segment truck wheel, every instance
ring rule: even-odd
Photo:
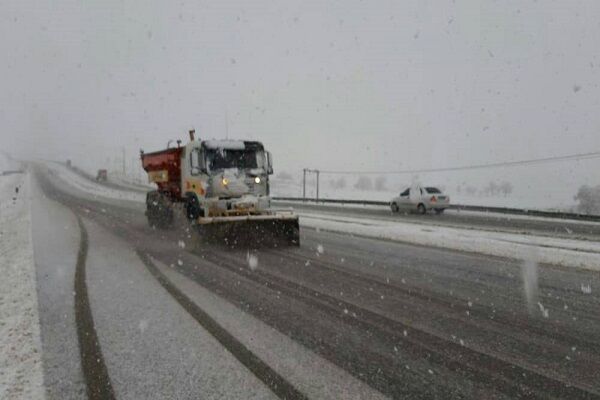
[[[293,224],[288,231],[288,244],[292,246],[300,247],[300,229],[298,223],[296,222],[297,223]]]
[[[174,217],[171,200],[168,197],[157,191],[153,191],[148,193],[146,200],[146,215],[150,226],[162,229],[167,229],[172,225]]]
[[[426,214],[426,208],[424,204],[420,203],[417,208],[417,212],[422,215]]]
[[[399,212],[399,208],[397,204],[396,203],[392,203],[391,206],[391,210],[394,214],[395,213]]]
[[[186,217],[191,221],[197,220],[200,216],[202,214],[201,209],[196,198],[194,197],[188,197],[186,204]]]
[[[444,211],[444,209],[442,208],[436,208],[435,211],[437,215],[438,213],[438,215],[443,213]]]

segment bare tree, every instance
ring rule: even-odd
[[[373,189],[373,185],[371,180],[369,177],[365,176],[360,176],[354,186],[355,189],[367,191]]]
[[[499,186],[499,191],[506,197],[513,192],[513,187],[511,183],[506,181],[503,181]]]
[[[496,196],[500,191],[500,185],[493,181],[489,181],[491,182],[482,190],[482,193],[486,196]]]
[[[583,213],[590,214],[600,214],[600,186],[591,187],[586,185],[580,187],[574,199],[578,201],[579,203],[577,207],[578,211]]]
[[[375,179],[374,186],[375,190],[378,191],[385,191],[386,189],[386,177],[384,176],[379,176]]]
[[[344,177],[338,177],[340,178],[330,180],[330,184],[332,188],[337,189],[344,189],[346,186],[346,181]]]

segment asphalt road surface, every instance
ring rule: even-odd
[[[116,398],[311,398],[330,389],[329,398],[371,398],[381,395],[393,398],[427,399],[600,398],[600,283],[598,272],[541,265],[538,270],[539,287],[529,305],[525,300],[521,262],[442,249],[362,238],[302,228],[301,247],[241,246],[235,248],[198,242],[191,227],[183,223],[179,229],[160,231],[148,227],[141,204],[96,199],[65,186],[41,168],[36,175],[46,196],[74,211],[89,234],[87,283],[95,328]],[[227,320],[228,314],[241,311],[259,325],[272,329],[274,348],[280,347],[280,353],[270,353],[241,333],[240,319]],[[44,351],[59,352],[55,320],[41,318]],[[293,355],[295,345],[327,363],[330,373],[305,379],[312,373],[305,355]],[[73,390],[81,394],[81,373],[74,371],[70,383],[53,392],[57,399]],[[63,284],[41,279],[38,269],[38,290],[50,299],[53,287]],[[66,314],[64,325],[71,348],[75,321]],[[114,328],[118,324],[149,332],[142,338]],[[562,228],[545,221],[539,229],[549,234]],[[213,295],[227,302],[208,311]],[[575,227],[583,235],[594,235],[584,223]],[[56,304],[72,309],[72,299],[58,299]],[[320,392],[307,382],[320,380]],[[128,254],[116,262],[110,258],[116,254]],[[45,373],[56,377],[45,362]],[[191,301],[204,292],[202,301]],[[75,263],[71,255],[64,262]],[[63,376],[56,384],[70,380]],[[595,290],[582,290],[582,284]],[[284,354],[279,361],[274,354]],[[340,380],[346,379],[350,390]]]

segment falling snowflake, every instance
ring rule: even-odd
[[[178,242],[178,246],[181,248],[185,248],[185,242],[183,240],[179,240]]]
[[[549,316],[549,310],[544,307],[539,301],[538,303],[537,303],[544,318],[548,318]]]
[[[317,251],[319,254],[323,254],[324,253],[324,249],[322,245],[320,243],[317,247]]]
[[[254,271],[257,268],[258,264],[258,257],[257,259],[256,255],[250,254],[248,251],[247,256],[247,262],[250,269]]]
[[[178,259],[177,263],[180,267],[181,266],[183,265],[183,261],[179,259]]]
[[[141,319],[143,320],[140,320],[138,327],[141,333],[144,333],[146,329],[147,329],[149,324],[147,320]]]
[[[591,285],[589,282],[587,285],[582,283],[581,286],[581,291],[585,294],[591,294],[592,292]]]

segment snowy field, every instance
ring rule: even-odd
[[[29,175],[25,173],[0,176],[0,273],[1,277],[0,282],[0,399],[41,399],[45,398],[41,357],[41,346],[35,272],[31,236],[30,191]],[[19,169],[19,166],[4,158],[0,155],[0,164],[2,169]]]
[[[466,193],[456,193],[455,190],[443,189],[450,197],[452,204],[515,208],[538,210],[549,210],[572,211],[575,206],[574,193],[553,192],[547,193],[536,193],[528,191],[519,191],[506,196],[467,195]],[[393,185],[388,185],[388,189],[382,191],[370,190],[359,190],[352,187],[347,187],[343,189],[333,188],[324,179],[319,186],[319,198],[326,199],[337,199],[383,201],[388,202],[409,186],[401,184],[397,186],[397,190],[389,189]],[[276,197],[302,197],[303,190],[302,182],[281,180],[276,178],[271,183],[272,195]],[[315,182],[307,182],[306,195],[309,198],[316,198]],[[437,187],[444,188],[443,184]]]

